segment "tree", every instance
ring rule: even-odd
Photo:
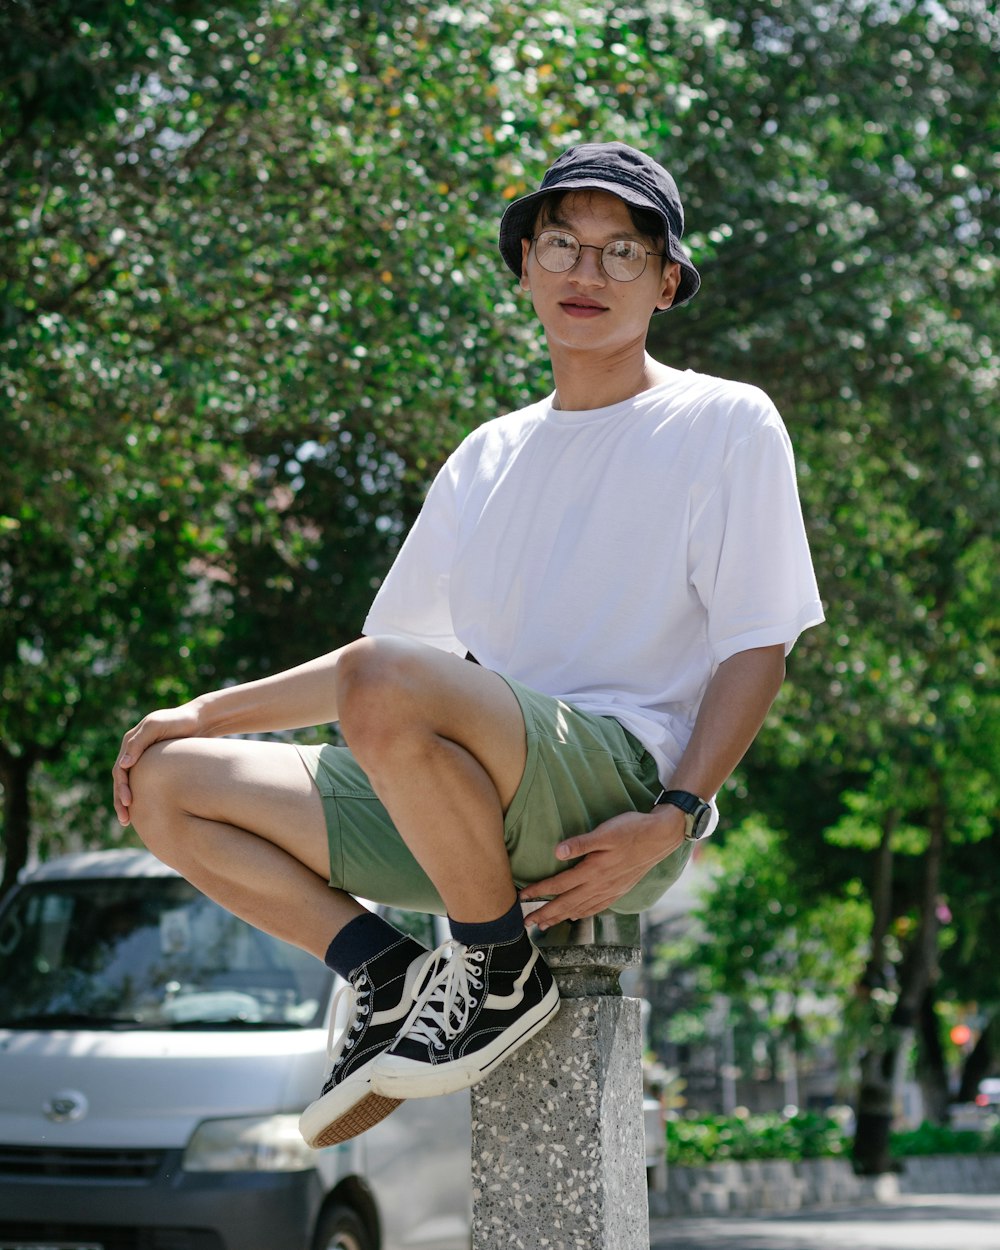
[[[967,854],[995,858],[997,796],[996,544],[1000,443],[996,437],[997,17],[985,0],[835,0],[569,5],[481,0],[459,7],[273,1],[134,5],[23,2],[0,17],[0,268],[4,463],[0,467],[0,755],[5,801],[6,880],[26,855],[31,800],[45,808],[47,830],[107,828],[106,768],[120,729],[151,705],[286,664],[350,637],[439,460],[467,429],[543,387],[541,346],[494,251],[495,223],[505,201],[527,189],[559,148],[585,137],[622,137],[663,157],[679,179],[705,289],[689,310],[654,320],[654,351],[666,360],[758,382],[774,395],[791,428],[829,624],[799,644],[783,697],[730,795],[733,827],[755,810],[788,836],[797,889],[839,898],[851,880],[872,882],[872,968],[888,968],[886,1012],[969,990],[972,975],[948,953],[971,940],[961,908],[955,944],[943,952],[937,911]],[[887,1124],[882,1082],[869,1141],[858,1153],[880,1167]],[[876,1018],[876,1070],[897,1068],[891,1028]]]
[[[938,900],[948,892],[951,859],[975,844],[995,860],[998,790],[997,667],[988,641],[996,629],[997,510],[996,363],[996,102],[991,70],[998,48],[997,16],[980,4],[765,4],[710,6],[725,30],[693,52],[683,133],[696,135],[682,182],[706,197],[688,210],[704,232],[692,240],[707,282],[722,286],[729,298],[696,303],[684,328],[715,369],[757,379],[776,396],[796,439],[804,501],[828,608],[829,626],[804,640],[793,660],[793,680],[736,788],[792,834],[796,875],[806,884],[869,878],[875,906],[871,961],[859,992],[883,994],[871,1022],[856,1158],[869,1171],[885,1168],[894,1081],[901,1073],[921,1002],[940,988]],[[898,964],[885,953],[888,939],[902,939]],[[663,129],[679,134],[677,118],[666,117]],[[662,324],[665,349],[675,327]]]
[[[759,1055],[766,1051],[772,1074],[790,1065],[795,1078],[800,1067],[807,1069],[822,1051],[835,1049],[845,1084],[855,1052],[866,1036],[844,1008],[863,969],[871,916],[862,881],[849,881],[830,893],[805,888],[796,871],[793,839],[751,816],[719,845],[704,848],[705,884],[685,932],[656,945],[655,959],[666,968],[684,969],[690,984],[687,1005],[667,1022],[670,1041],[711,1043],[731,1031],[735,1066],[744,1075],[760,1067]],[[724,1018],[720,1016],[719,1002],[726,1004]]]
[[[516,308],[512,281],[495,255],[495,222],[503,206],[565,142],[606,129],[641,140],[644,112],[629,99],[640,69],[617,48],[627,24],[610,10],[578,19],[558,3],[540,14],[524,3],[446,7],[357,5],[334,11],[317,1],[129,6],[93,0],[86,5],[21,3],[3,15],[1,194],[4,436],[11,453],[0,483],[0,572],[5,881],[10,882],[28,851],[32,778],[58,779],[77,831],[108,819],[104,774],[120,729],[152,704],[297,660],[351,636],[436,464],[467,428],[524,398],[537,384],[542,345]]]

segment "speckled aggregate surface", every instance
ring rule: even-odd
[[[473,1248],[484,1250],[649,1250],[649,1236],[642,1117],[640,1005],[637,999],[598,995],[563,999],[556,1019],[472,1092]]]

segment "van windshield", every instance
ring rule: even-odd
[[[323,1020],[333,978],[322,962],[234,917],[179,877],[133,877],[35,882],[16,890],[0,916],[0,1028],[284,1028],[317,1027]]]

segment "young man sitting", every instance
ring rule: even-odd
[[[823,619],[797,496],[790,442],[773,404],[753,387],[658,363],[645,351],[650,318],[691,300],[701,280],[682,247],[683,213],[674,180],[657,162],[624,144],[571,147],[548,170],[539,190],[509,205],[501,222],[500,252],[530,297],[546,336],[556,389],[534,405],[486,422],[465,439],[442,468],[354,643],[286,672],[151,713],[125,735],[114,771],[116,809],[155,853],[221,904],[259,927],[315,953],[349,981],[354,1003],[323,1093],[301,1118],[306,1140],[326,1146],[366,1129],[405,1099],[448,1092],[478,1081],[552,1019],[559,1003],[552,976],[525,929],[522,902],[546,900],[530,917],[540,929],[609,909],[635,913],[651,905],[680,874],[693,842],[716,823],[714,797],[756,736],[783,678],[785,657],[800,632]],[[454,941],[432,954],[360,906],[355,896],[449,915]],[[347,746],[310,748],[229,738],[338,721]]]

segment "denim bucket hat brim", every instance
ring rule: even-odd
[[[663,223],[669,259],[680,265],[681,279],[671,308],[679,307],[694,297],[700,287],[701,277],[680,242],[684,227],[683,209],[675,181],[667,171],[651,158],[621,142],[577,145],[564,151],[546,172],[539,189],[512,202],[504,212],[500,225],[499,248],[505,263],[518,278],[522,274],[522,239],[531,237],[539,209],[545,198],[554,191],[587,190],[605,191],[615,195],[628,204],[657,213]]]

